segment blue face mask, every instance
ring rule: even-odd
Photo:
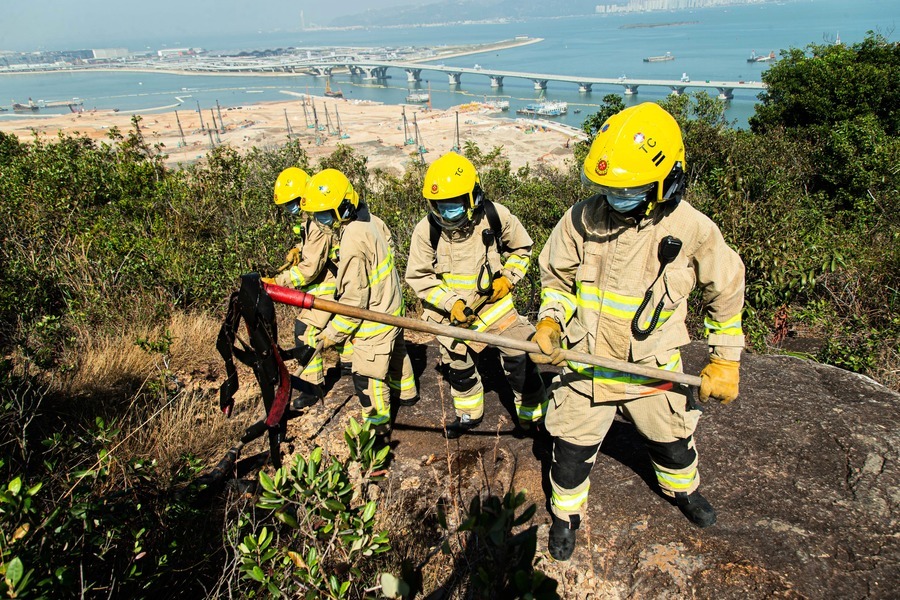
[[[299,215],[301,211],[300,210],[299,201],[293,200],[283,205],[283,209],[286,215],[290,217],[295,217]]]
[[[462,218],[465,213],[465,207],[460,203],[450,203],[438,202],[437,205],[438,212],[443,219],[448,222],[454,222]]]
[[[607,194],[606,197],[609,204],[616,212],[623,213],[627,213],[633,210],[646,201],[646,195],[642,195],[635,197],[624,197]]]
[[[335,221],[335,216],[333,211],[322,211],[314,213],[314,217],[317,222],[322,225],[326,227],[332,227]]]

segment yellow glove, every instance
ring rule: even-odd
[[[711,397],[719,400],[723,404],[727,404],[736,399],[739,392],[739,362],[728,360],[711,355],[709,364],[700,372],[701,384],[698,398],[703,402],[708,401]]]
[[[512,289],[513,285],[509,279],[505,276],[501,276],[493,280],[492,285],[492,294],[489,300],[492,303],[496,302],[509,294]]]
[[[542,353],[529,353],[529,356],[534,363],[541,364],[551,363],[558,366],[564,362],[561,346],[561,327],[555,319],[549,317],[545,317],[536,325],[536,332],[532,337],[532,341],[538,344]]]
[[[294,247],[287,253],[285,258],[285,262],[291,266],[295,266],[299,264],[301,259],[300,254],[301,253],[300,248]]]
[[[463,300],[457,300],[450,310],[451,325],[458,326],[469,325],[475,320],[475,313],[467,306]]]
[[[333,347],[337,345],[336,341],[326,336],[324,332],[320,332],[316,338],[317,346],[320,342],[322,345],[322,349],[323,351]]]
[[[276,282],[274,278],[268,277],[262,277],[261,280],[262,282],[267,284],[276,285]]]

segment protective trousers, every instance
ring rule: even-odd
[[[546,411],[548,402],[544,384],[536,365],[521,351],[499,347],[502,365],[514,396],[515,409],[519,422],[524,425],[542,421]],[[473,350],[464,344],[458,343],[453,346],[461,352],[450,351],[442,344],[440,345],[442,362],[447,368],[447,378],[453,398],[456,415],[460,417],[467,415],[472,419],[482,418],[484,410],[484,389],[474,361]],[[526,341],[534,332],[534,327],[520,318],[517,323],[504,331],[503,336]]]
[[[610,403],[597,403],[567,386],[563,385],[554,390],[546,419],[547,430],[554,436],[553,459],[550,470],[551,489],[551,511],[559,518],[577,525],[583,516],[590,486],[589,476],[601,444],[618,411],[633,424],[644,439],[661,491],[667,496],[674,497],[675,492],[692,493],[699,485],[698,461],[693,436],[701,411],[689,409],[686,396],[679,391],[671,391]]]
[[[361,403],[364,420],[370,424],[375,431],[383,434],[390,432],[390,421],[391,415],[390,402],[393,389],[401,400],[411,400],[417,393],[412,365],[406,350],[405,342],[402,336],[398,336],[389,355],[377,354],[365,356],[366,352],[355,352],[353,360],[353,380],[356,393]]]
[[[300,373],[295,373],[296,376],[309,383],[316,385],[324,385],[324,365],[321,353],[317,353]],[[297,319],[295,323],[295,341],[315,348],[317,335],[321,332],[320,328]],[[348,340],[342,344],[337,345],[336,349],[341,357],[341,361],[349,364],[352,360],[353,346],[352,341]]]

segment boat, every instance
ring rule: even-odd
[[[645,62],[661,62],[674,60],[675,58],[669,51],[665,55],[657,56],[653,56],[647,57],[642,60]]]
[[[685,83],[690,82],[690,78],[686,72],[684,72],[681,77],[680,80],[680,81]]]
[[[525,105],[522,109],[517,109],[516,114],[542,116],[560,116],[567,113],[567,103],[560,101],[542,101],[544,102],[533,103]]]
[[[487,100],[486,97],[483,102],[484,106],[492,110],[508,111],[510,104],[508,100],[501,100],[497,99]]]
[[[14,101],[12,103],[12,107],[15,112],[39,112],[39,107],[30,97],[27,104],[18,103]]]
[[[755,51],[751,51],[751,53],[747,60],[748,63],[767,62],[776,60],[776,56],[773,50],[767,55],[756,55]]]
[[[430,100],[430,93],[426,92],[414,92],[406,95],[406,102],[411,103],[428,103]]]
[[[340,98],[344,96],[341,90],[332,90],[330,84],[330,80],[326,80],[326,84],[324,94],[327,97],[335,97]]]

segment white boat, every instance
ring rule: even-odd
[[[670,61],[676,58],[667,51],[665,55],[657,56],[653,56],[647,57],[642,60],[645,62],[657,62]]]
[[[492,110],[508,111],[510,106],[509,100],[489,100],[485,99],[483,103],[486,107]]]
[[[541,102],[528,104],[524,107],[516,111],[516,114],[544,116],[560,116],[567,113],[567,103],[560,101],[545,101]]]
[[[426,92],[416,92],[406,95],[406,102],[411,103],[426,103],[430,101],[430,93]]]

